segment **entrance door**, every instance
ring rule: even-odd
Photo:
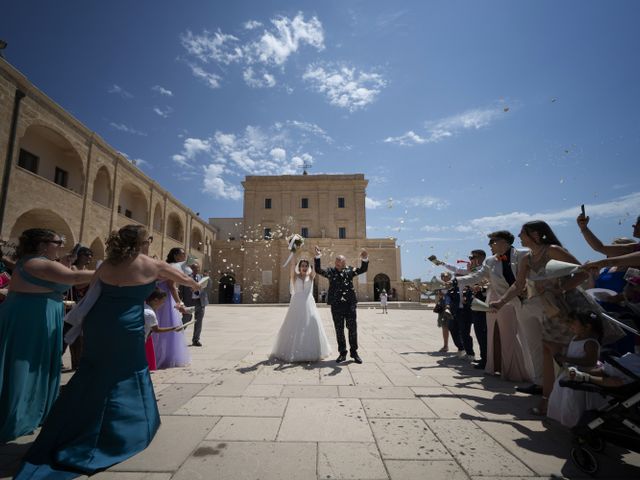
[[[389,294],[391,286],[389,277],[385,273],[380,273],[375,276],[374,281],[374,301],[380,301],[380,291],[385,290]]]
[[[219,304],[231,304],[233,301],[234,288],[235,280],[233,276],[229,274],[224,274],[226,275],[222,276],[219,282]]]

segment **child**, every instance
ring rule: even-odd
[[[568,346],[566,355],[556,354],[555,358],[558,363],[562,363],[567,367],[581,367],[585,369],[595,368],[598,360],[600,347],[599,341],[602,336],[603,329],[600,317],[594,313],[580,313],[574,312],[571,316],[570,330],[575,334]],[[588,408],[586,392],[559,386],[559,380],[568,377],[568,372],[564,371],[556,380],[549,399],[547,415],[568,427],[572,427],[577,424],[583,412]]]
[[[158,324],[155,311],[166,301],[167,293],[157,288],[147,297],[144,306],[144,319],[145,323],[144,327],[145,333],[145,351],[150,371],[156,370],[156,363],[152,337],[150,332],[158,333],[162,333],[181,330],[182,326],[160,328]]]
[[[388,313],[387,308],[387,302],[388,298],[386,290],[383,289],[380,294],[380,303],[382,310],[383,315]]]
[[[434,312],[438,314],[437,320],[437,324],[442,330],[443,342],[443,346],[438,352],[444,353],[448,352],[448,345],[449,337],[448,322],[452,317],[449,304],[449,300],[446,294],[447,290],[438,290],[436,294],[436,304],[434,307]]]

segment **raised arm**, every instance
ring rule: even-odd
[[[201,289],[200,285],[191,277],[187,275],[180,270],[176,269],[166,262],[149,258],[149,260],[153,261],[157,269],[157,277],[163,279],[169,280],[177,284],[184,285],[196,291]]]
[[[368,255],[366,251],[362,251],[360,255],[361,259],[361,264],[359,268],[354,269],[354,275],[359,275],[364,273],[368,270],[369,262]]]
[[[477,270],[467,275],[461,276],[455,276],[459,287],[464,287],[469,285],[473,285],[489,277],[489,273],[490,269],[484,262],[481,267]]]
[[[588,224],[590,217],[580,214],[577,218],[578,225],[583,236],[592,249],[601,253],[607,256],[619,256],[632,253],[637,249],[637,244],[613,245],[606,245],[588,228]]]
[[[25,263],[24,268],[28,273],[33,275],[38,278],[57,283],[69,285],[77,285],[90,283],[95,271],[90,270],[73,270],[55,261],[39,259],[33,259]]]
[[[321,250],[316,245],[315,250],[316,255],[314,259],[314,269],[316,273],[326,278],[328,278],[328,276],[327,271],[321,268],[321,260],[320,262],[321,254]]]
[[[297,258],[293,258],[291,262],[289,263],[290,267],[289,266],[290,281],[293,282],[295,281],[295,274],[296,276],[295,270],[295,266],[297,262]]]
[[[587,262],[583,265],[582,269],[598,269],[606,267],[640,267],[640,251],[636,251],[636,252],[624,255],[613,257],[591,262]]]

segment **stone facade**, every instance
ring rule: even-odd
[[[8,178],[8,188],[0,192],[6,202],[0,225],[0,238],[15,242],[22,231],[28,228],[41,227],[50,228],[65,236],[69,246],[79,242],[92,248],[96,260],[103,257],[105,240],[110,231],[131,223],[145,225],[154,239],[150,254],[163,259],[172,247],[181,247],[198,258],[206,269],[211,265],[211,246],[216,235],[215,230],[98,136],[34,86],[19,72],[0,58],[0,170],[4,178]],[[14,117],[16,92],[23,92],[24,96],[19,103],[13,149],[7,170],[7,157],[12,136],[11,127]]]
[[[359,266],[360,251],[367,250],[370,260],[369,271],[354,281],[359,301],[377,301],[380,288],[396,289],[398,300],[406,300],[408,293],[401,279],[400,251],[393,238],[375,239],[366,238],[365,190],[368,183],[363,174],[346,175],[312,175],[248,176],[243,183],[244,191],[244,217],[231,219],[213,218],[209,220],[218,233],[212,245],[213,251],[212,279],[218,287],[211,300],[220,303],[231,301],[233,285],[240,289],[242,303],[284,303],[289,301],[289,270],[282,267],[289,254],[286,237],[293,233],[302,234],[306,239],[301,255],[313,261],[315,245],[323,250],[323,266],[332,266],[336,255],[344,254],[349,265]],[[327,280],[319,277],[315,287],[316,300],[328,287]]]

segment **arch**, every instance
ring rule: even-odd
[[[100,238],[96,237],[89,247],[93,253],[93,259],[89,266],[90,269],[95,269],[98,261],[103,261],[105,256],[105,248],[103,243]]]
[[[373,284],[374,288],[374,301],[379,301],[380,297],[380,292],[384,289],[388,294],[391,289],[391,284],[390,279],[387,275],[383,273],[378,273],[374,278]]]
[[[34,124],[29,126],[19,141],[18,156],[18,165],[23,168],[78,194],[82,195],[84,191],[84,163],[80,155],[68,139],[56,130],[43,125]]]
[[[235,277],[229,273],[225,273],[220,279],[218,283],[219,288],[218,292],[219,292],[218,304],[229,304],[233,303],[233,298],[235,281]]]
[[[173,212],[168,215],[167,220],[167,235],[173,239],[180,242],[184,242],[184,229],[182,221],[179,215]]]
[[[163,228],[163,215],[161,203],[157,202],[154,210],[153,223],[153,229],[158,232],[162,232]]]
[[[93,195],[92,197],[93,201],[109,208],[111,207],[112,199],[111,181],[108,169],[104,166],[99,168],[93,183]]]
[[[10,238],[12,242],[17,243],[20,235],[24,231],[31,228],[43,228],[50,229],[65,237],[65,243],[67,248],[72,249],[75,243],[75,238],[71,229],[65,220],[56,213],[51,210],[43,209],[32,209],[20,215],[11,229]]]
[[[147,201],[146,197],[141,189],[133,183],[127,182],[121,187],[118,205],[118,213],[134,220],[146,226],[148,219]]]
[[[193,227],[191,234],[191,248],[196,250],[200,252],[205,252],[205,246],[203,242],[202,232],[198,227]]]

